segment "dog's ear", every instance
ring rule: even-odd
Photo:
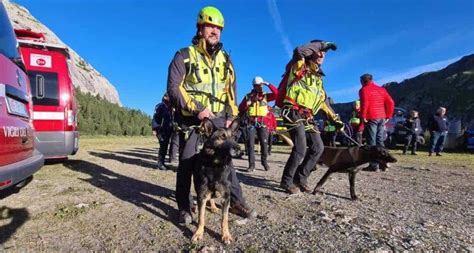
[[[240,119],[238,117],[234,119],[229,127],[229,129],[232,131],[230,132],[235,132],[239,130],[240,123]]]
[[[205,117],[201,123],[200,128],[200,132],[203,134],[208,137],[213,133],[215,127],[213,122],[210,119],[206,118]]]

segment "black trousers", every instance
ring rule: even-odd
[[[304,124],[300,124],[290,130],[290,136],[294,144],[292,151],[284,169],[281,181],[281,185],[287,188],[292,187],[296,184],[306,185],[311,172],[317,163],[324,150],[324,146],[319,132],[312,130],[306,132]],[[297,116],[297,112],[292,112],[287,116],[294,121],[301,117]],[[311,126],[316,129],[315,125]]]
[[[169,155],[170,161],[175,160],[177,159],[177,155],[179,151],[179,132],[177,131],[173,131],[170,138],[169,151]]]
[[[255,126],[250,126],[248,127],[247,128],[247,136],[246,149],[248,153],[248,156],[249,166],[255,166],[255,139],[256,135],[258,137],[261,149],[261,161],[262,165],[267,164],[268,148],[268,132],[266,127],[264,126],[259,127]]]
[[[405,141],[403,151],[405,153],[407,152],[410,145],[411,145],[411,152],[414,153],[416,152],[417,148],[417,135],[415,134],[410,134],[405,137]]]
[[[273,137],[274,131],[268,131],[268,152],[270,155],[271,151],[273,142]]]
[[[157,133],[157,137],[159,141],[159,145],[158,158],[160,162],[164,163],[170,141],[171,135],[171,131],[166,130],[164,131],[160,131]]]
[[[196,162],[198,152],[198,148],[201,141],[200,135],[195,130],[191,130],[186,134],[180,131],[180,152],[179,163],[177,171],[176,192],[176,199],[179,211],[185,211],[191,213],[192,201],[191,188],[191,184],[194,165]],[[229,175],[229,180],[231,184],[231,206],[236,205],[246,205],[240,185],[234,167]],[[218,118],[213,120],[212,121],[216,127],[223,127],[225,123],[225,118]],[[188,126],[199,124],[199,120],[192,118],[187,125],[181,125],[182,128]],[[187,120],[183,120],[185,124]]]

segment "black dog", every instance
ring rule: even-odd
[[[222,239],[225,244],[229,244],[233,239],[230,233],[228,222],[230,199],[230,183],[228,179],[231,169],[232,161],[231,150],[238,145],[234,140],[234,135],[239,127],[239,119],[234,120],[229,128],[218,128],[217,130],[211,120],[204,120],[201,126],[201,131],[206,139],[202,149],[197,156],[196,166],[193,172],[194,183],[197,194],[199,218],[198,227],[192,238],[194,242],[202,239],[204,234],[206,205],[209,200],[212,213],[218,211],[213,199],[218,198],[223,198],[222,211]]]
[[[379,146],[364,146],[360,147],[348,147],[350,148],[342,147],[338,148],[334,147],[325,147],[324,151],[320,159],[321,162],[329,167],[329,169],[317,184],[312,194],[316,194],[332,173],[336,172],[343,173],[349,173],[350,192],[352,201],[357,199],[355,191],[355,176],[361,169],[360,165],[370,162],[377,162],[386,166],[387,163],[393,163],[397,161],[396,158],[391,155],[386,148]]]

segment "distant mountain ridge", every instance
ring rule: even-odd
[[[8,0],[4,0],[3,2],[14,27],[20,29],[30,29],[35,32],[40,32],[44,34],[48,43],[64,45],[68,47],[71,55],[71,61],[69,65],[71,76],[74,86],[79,88],[83,92],[88,92],[94,95],[100,94],[99,95],[110,102],[121,105],[119,95],[115,87],[90,64],[76,53],[75,51],[63,42],[61,40],[56,34],[38,20],[24,7]]]
[[[435,113],[436,109],[441,106],[446,107],[448,118],[461,120],[463,126],[474,127],[474,53],[463,57],[459,60],[438,71],[426,72],[412,78],[399,82],[391,82],[383,85],[394,99],[396,106],[409,110],[416,110],[420,112],[420,117],[423,123],[426,123],[429,116]],[[346,121],[352,109],[352,103],[341,103],[334,105],[334,108]]]

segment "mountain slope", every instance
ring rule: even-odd
[[[461,119],[463,126],[474,126],[474,54],[466,56],[442,69],[438,71],[428,72],[419,75],[413,78],[407,79],[399,83],[395,82],[388,83],[383,85],[388,91],[393,98],[397,107],[401,107],[410,110],[416,110],[420,112],[420,116],[423,124],[426,124],[428,117],[434,113],[438,107],[442,106],[447,108],[447,115],[449,119]],[[347,120],[352,110],[352,103],[340,103],[333,106],[336,111],[340,114],[343,120]]]
[[[69,47],[71,58],[69,65],[71,76],[74,86],[79,88],[82,92],[89,92],[94,95],[98,94],[102,97],[111,102],[121,105],[118,93],[114,86],[91,65],[76,53],[73,49]],[[31,29],[32,31],[44,33],[47,42],[67,46],[57,35],[39,21],[24,7],[8,0],[3,0],[4,4],[14,27],[20,29]]]
[[[419,111],[422,119],[425,119],[435,112],[438,107],[442,106],[447,108],[448,117],[451,119],[461,119],[464,125],[470,125],[474,120],[474,54],[463,56],[460,60],[449,65],[445,68],[438,71],[431,72],[427,72],[413,78],[405,80],[400,83],[393,82],[384,85],[395,100],[397,106],[410,110],[414,109]]]

